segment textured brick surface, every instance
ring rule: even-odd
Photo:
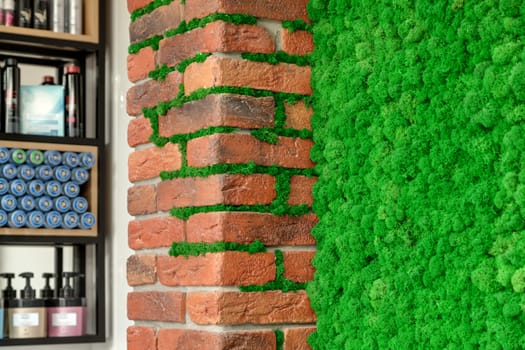
[[[281,32],[281,49],[287,53],[293,55],[304,55],[312,53],[314,48],[313,39],[313,35],[305,31],[297,31],[291,32],[284,28]]]
[[[285,272],[284,273],[284,277],[295,282],[302,283],[307,282],[312,280],[314,276],[315,270],[312,264],[312,260],[314,256],[315,252],[311,251],[285,251],[283,252]]]
[[[182,77],[181,73],[174,71],[167,75],[166,79],[163,81],[150,80],[132,87],[128,90],[127,97],[127,113],[134,116],[139,115],[142,113],[143,108],[150,107],[155,107],[160,102],[166,102],[175,98],[179,92],[179,86],[182,81]]]
[[[309,335],[317,329],[314,327],[301,327],[299,328],[291,328],[284,330],[285,341],[283,345],[283,350],[311,350],[312,348],[308,345],[307,340]]]
[[[306,9],[306,6],[309,0],[264,0],[250,1],[228,0],[193,0],[186,3],[184,16],[186,21],[196,18],[200,18],[213,13],[239,13],[248,14],[257,17],[275,20],[291,20],[302,19],[305,21],[309,21]]]
[[[213,175],[206,178],[181,178],[165,181],[158,184],[158,194],[157,203],[159,210],[166,211],[174,207],[203,206],[219,204],[236,205],[244,205],[269,204],[274,199],[276,194],[274,188],[275,180],[272,176],[264,174],[256,174],[252,175]]]
[[[201,325],[222,324],[220,325],[254,324],[303,323],[311,323],[315,321],[315,316],[305,291],[285,293],[278,291],[248,293],[238,292],[196,292],[187,294],[187,308],[189,315],[193,322]]]
[[[290,192],[288,202],[291,205],[296,205],[305,204],[311,207],[313,203],[313,197],[312,192],[313,186],[317,180],[317,177],[310,177],[302,176],[296,175],[298,176],[292,176],[290,180]]]
[[[129,292],[127,300],[128,319],[133,320],[159,321],[174,322],[185,322],[185,294],[180,292],[161,292],[149,291],[147,292]]]
[[[223,252],[221,253],[209,253],[202,256],[192,256],[188,257],[180,256],[176,257],[162,256],[158,256],[158,270],[159,280],[162,284],[170,286],[234,286],[239,285],[262,284],[266,283],[275,279],[275,258],[273,253],[263,253],[251,254],[240,252]]]
[[[257,239],[268,246],[291,245],[315,245],[315,240],[311,234],[312,229],[318,220],[314,214],[310,214],[296,217],[292,216],[277,216],[272,214],[260,213],[238,212],[213,212],[196,214],[190,217],[186,226],[188,242],[215,242],[222,241],[244,243],[250,243]]]
[[[194,132],[212,126],[225,126],[252,129],[273,126],[275,110],[275,106],[273,97],[266,97],[258,98],[250,96],[231,94],[213,94],[205,97],[205,98],[187,103],[180,107],[169,109],[167,115],[159,118],[159,135],[165,137],[169,137],[175,134],[181,134]]]
[[[151,127],[151,124],[149,119],[143,117],[139,117],[130,121],[128,125],[127,135],[128,145],[131,147],[136,147],[136,146],[149,143],[149,138],[153,131]]]
[[[159,176],[161,171],[172,171],[180,169],[181,165],[181,154],[179,150],[179,145],[169,143],[161,147],[152,147],[144,150],[136,151],[130,154],[128,158],[128,178],[130,182],[134,182],[154,178]]]
[[[279,137],[277,144],[270,144],[259,140],[251,135],[243,134],[215,134],[194,139],[188,142],[187,147],[187,161],[190,166],[200,167],[223,163],[232,164],[242,164],[252,161],[260,165],[270,166],[275,165],[290,168],[312,168],[314,165],[310,158],[310,154],[313,143],[311,140],[305,140],[297,138]]]
[[[221,21],[216,21],[208,24],[203,28],[198,28],[188,32],[163,39],[160,43],[159,48],[159,63],[169,66],[173,66],[185,59],[193,57],[198,53],[225,52],[223,53],[240,52],[271,53],[275,51],[275,44],[272,35],[263,27],[255,25],[237,25]]]
[[[128,80],[132,82],[137,82],[147,78],[149,72],[155,69],[156,62],[157,58],[157,52],[150,47],[145,47],[136,53],[128,55],[127,62],[128,76]]]
[[[296,94],[310,95],[312,91],[310,84],[311,68],[307,66],[300,66],[284,63],[273,65],[262,62],[258,62],[222,57],[210,56],[204,63],[193,63],[188,66],[185,72],[184,77],[185,93],[188,94],[200,88],[207,88],[219,86],[250,87],[256,89],[269,90],[277,92],[298,93]]]
[[[243,331],[216,333],[204,331],[181,329],[161,329],[158,333],[158,350],[219,350],[275,350],[275,344],[276,344],[274,332],[269,330],[242,332]]]
[[[132,286],[148,284],[152,284],[156,282],[157,278],[156,270],[157,266],[156,256],[152,255],[136,254],[128,257],[127,262],[127,280],[129,285]]]
[[[156,189],[154,185],[142,185],[140,186],[134,186],[128,189],[128,194],[127,205],[128,213],[133,216],[149,214],[153,213],[157,211],[156,198]]]
[[[299,130],[306,129],[311,130],[311,117],[313,113],[312,108],[307,106],[304,102],[300,101],[294,104],[285,103],[285,112],[286,116],[285,127],[291,128]]]
[[[145,327],[133,326],[127,328],[127,350],[157,350],[156,343],[155,330],[150,327]]]
[[[136,10],[144,7],[149,4],[152,0],[127,0],[127,4],[128,10],[130,13]]]
[[[181,21],[181,5],[179,1],[174,1],[168,5],[159,7],[152,12],[144,15],[140,17],[130,24],[129,29],[129,37],[131,43],[139,42],[155,35],[162,35],[166,30],[178,27]]]
[[[133,220],[128,223],[128,244],[130,248],[135,250],[142,249],[166,247],[170,247],[173,242],[179,242],[184,240],[184,227],[185,223],[181,220],[174,217],[156,217],[151,219],[141,220]]]

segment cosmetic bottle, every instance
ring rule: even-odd
[[[79,167],[77,168],[72,169],[71,174],[71,180],[74,181],[80,185],[84,184],[85,183],[89,180],[89,172],[85,168]]]
[[[5,178],[1,178],[0,176],[0,196],[5,194],[8,193],[9,189],[9,183]]]
[[[56,166],[60,165],[62,161],[62,157],[60,152],[53,150],[48,150],[44,152],[44,163],[51,166]]]
[[[56,211],[50,211],[45,214],[44,228],[53,229],[60,227],[60,226],[62,222],[62,217],[60,213]]]
[[[9,336],[11,339],[32,338],[39,338],[46,337],[47,331],[47,323],[45,303],[42,299],[35,298],[35,291],[31,286],[30,279],[35,275],[30,272],[25,272],[18,275],[26,279],[26,284],[24,289],[20,290],[20,299],[12,299],[7,301],[8,309],[8,318]]]
[[[26,222],[27,227],[32,228],[39,228],[43,226],[44,225],[45,217],[42,211],[32,211],[27,214],[27,224]]]
[[[95,216],[90,212],[86,212],[80,215],[79,228],[85,230],[91,229],[95,224],[96,222]]]
[[[87,211],[88,207],[88,203],[87,198],[79,196],[81,197],[77,197],[72,200],[72,208],[76,213],[81,214],[85,213]]]
[[[70,281],[73,278],[77,278],[82,277],[82,274],[71,272],[63,272],[63,276],[65,280],[64,286],[60,289],[58,298],[50,300],[47,304],[48,324],[48,337],[55,337],[84,336],[86,332],[87,315],[85,298],[80,297],[71,286]]]
[[[79,154],[80,162],[80,166],[81,166],[87,169],[91,169],[95,164],[96,160],[95,156],[90,152],[83,152]]]
[[[35,169],[31,166],[27,164],[23,164],[17,167],[17,174],[18,178],[24,180],[24,181],[28,181],[32,180],[35,176]]]
[[[0,166],[0,176],[8,180],[12,180],[12,179],[16,178],[17,174],[17,169],[16,165],[9,163]]]
[[[29,182],[28,181],[27,188],[27,193],[36,198],[43,196],[45,191],[45,187],[43,181],[39,180],[40,179],[36,179]]]
[[[24,164],[27,158],[27,156],[23,149],[11,149],[9,152],[9,161],[14,164],[19,165]]]
[[[9,153],[8,149],[4,147],[0,147],[0,164],[4,164],[8,162],[9,160]]]
[[[80,193],[80,188],[79,184],[73,181],[65,182],[62,186],[62,192],[68,197],[72,199],[72,198],[76,198]]]
[[[41,165],[44,161],[44,155],[42,151],[38,150],[30,149],[32,150],[27,150],[26,153],[27,162],[32,165],[35,166]]]
[[[69,167],[64,165],[60,165],[62,166],[58,166],[53,169],[53,175],[54,179],[58,181],[63,183],[69,181],[71,178],[71,171]]]
[[[36,199],[36,209],[42,212],[48,212],[53,209],[53,201],[50,197],[46,196],[43,196]]]
[[[37,179],[39,179],[43,181],[47,181],[51,179],[53,175],[53,172],[52,167],[46,164],[44,165],[37,166],[35,175]]]
[[[62,155],[62,163],[68,167],[70,168],[74,168],[78,166],[80,161],[80,159],[78,154],[74,152],[64,152]]]
[[[6,227],[8,223],[8,216],[7,212],[1,209],[0,210],[0,227]]]
[[[12,286],[11,280],[15,277],[14,273],[2,273],[0,276],[1,278],[5,278],[7,280],[7,284],[6,288],[2,292],[2,297],[3,301],[0,305],[4,311],[4,316],[0,322],[4,321],[3,322],[3,326],[0,328],[0,332],[2,332],[4,337],[8,338],[8,315],[7,317],[8,311],[8,301],[13,300],[11,299],[16,299],[16,290]]]
[[[62,222],[61,227],[64,229],[74,229],[78,226],[79,222],[79,215],[72,211],[70,211],[62,215]]]

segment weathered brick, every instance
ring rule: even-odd
[[[313,203],[313,197],[312,193],[313,187],[318,178],[314,177],[298,176],[291,176],[290,187],[291,185],[288,201],[289,205],[296,205],[305,204],[311,207]]]
[[[158,256],[157,265],[159,280],[162,284],[170,286],[232,286],[258,284],[263,284],[271,281],[275,279],[275,259],[273,253],[266,253],[250,254],[243,252],[224,252],[220,253],[209,253],[202,256],[191,256],[187,257],[181,256],[174,257],[166,256]]]
[[[129,37],[132,44],[146,39],[156,35],[162,35],[166,30],[178,27],[181,21],[181,5],[179,1],[174,1],[170,4],[159,7],[152,12],[144,15],[140,17],[130,24],[129,29]]]
[[[151,127],[151,123],[149,119],[143,117],[139,117],[130,121],[128,125],[127,135],[128,145],[131,147],[136,147],[136,146],[149,143],[149,138],[151,134],[152,136],[153,130]]]
[[[194,18],[201,18],[213,13],[239,13],[248,14],[256,17],[280,21],[301,19],[308,22],[309,20],[306,9],[306,6],[309,0],[264,0],[250,1],[228,0],[193,0],[186,3],[184,15],[185,20],[188,21]]]
[[[150,47],[145,47],[140,50],[136,53],[128,55],[127,62],[128,80],[132,82],[136,82],[147,78],[150,71],[154,70],[156,65],[157,59],[157,52]]]
[[[128,12],[131,13],[136,10],[144,7],[149,4],[152,0],[127,0],[127,4]]]
[[[156,344],[155,329],[148,327],[132,326],[127,328],[127,350],[156,350]]]
[[[307,341],[309,336],[309,335],[317,329],[314,327],[301,327],[299,328],[289,328],[284,330],[284,334],[285,340],[283,346],[283,350],[312,350]]]
[[[184,76],[185,93],[188,95],[200,88],[210,88],[216,86],[250,87],[256,89],[268,90],[277,92],[294,93],[306,95],[310,95],[312,91],[310,83],[311,69],[309,66],[300,66],[283,63],[274,65],[263,62],[257,62],[224,57],[210,56],[204,63],[192,63],[186,69]]]
[[[139,186],[134,186],[128,189],[128,196],[127,205],[128,213],[133,216],[149,214],[153,213],[157,211],[156,200],[157,202],[156,193],[156,189],[154,185],[141,185]]]
[[[312,280],[314,276],[315,270],[312,264],[312,260],[316,252],[308,251],[283,251],[284,265],[284,277],[295,282],[302,283],[307,282]]]
[[[130,182],[134,182],[154,178],[159,176],[161,171],[172,171],[180,169],[182,164],[181,159],[182,158],[178,144],[169,143],[162,147],[152,147],[131,153],[128,157],[128,178]]]
[[[158,350],[170,350],[174,349],[181,350],[242,350],[275,350],[276,341],[274,332],[269,330],[256,331],[228,332],[216,333],[196,330],[182,329],[161,329],[158,333]]]
[[[217,126],[225,126],[249,129],[268,127],[272,127],[274,122],[275,106],[273,97],[264,97],[258,98],[250,96],[231,94],[211,94],[202,99],[187,103],[180,107],[170,109],[166,116],[159,117],[159,135],[165,137],[169,137],[175,134],[191,133],[208,127]]]
[[[166,211],[174,207],[204,206],[217,204],[240,205],[270,204],[276,195],[275,188],[275,178],[267,174],[239,175],[222,174],[220,175],[212,175],[206,178],[181,178],[165,181],[158,184],[158,188],[157,205],[159,210]]]
[[[257,239],[267,246],[292,245],[315,245],[315,240],[311,234],[311,231],[319,219],[313,214],[309,214],[302,216],[277,216],[272,214],[262,213],[236,212],[212,212],[195,214],[188,219],[186,226],[188,242],[206,242],[210,243],[224,241],[228,242],[251,243]]]
[[[311,140],[306,140],[297,138],[283,137],[279,137],[277,144],[270,144],[259,140],[253,136],[248,134],[214,134],[194,139],[189,141],[187,145],[187,160],[189,166],[200,167],[223,163],[232,164],[242,164],[252,161],[260,165],[270,166],[275,165],[290,168],[312,168],[314,165],[310,158],[310,154],[313,143]]]
[[[162,292],[148,291],[146,292],[132,292],[128,293],[127,306],[128,319],[133,320],[157,321],[176,322],[185,322],[185,293],[171,291],[169,292]]]
[[[285,125],[286,127],[301,130],[303,129],[312,130],[311,125],[311,119],[313,112],[312,108],[307,106],[302,100],[294,104],[285,103],[285,110],[286,118]]]
[[[225,52],[223,53],[237,52],[271,53],[275,51],[275,44],[272,35],[263,27],[255,25],[237,25],[221,21],[216,21],[208,24],[203,28],[198,28],[185,33],[166,38],[161,41],[159,47],[159,63],[169,66],[174,66],[185,59],[193,57],[199,53]]]
[[[315,314],[311,308],[309,299],[305,291],[285,293],[277,291],[247,293],[239,292],[195,292],[187,294],[187,310],[192,321],[200,325],[227,325],[248,324],[309,323],[315,322]]]
[[[153,248],[170,247],[173,242],[180,242],[184,240],[184,221],[174,217],[156,217],[151,219],[141,220],[136,220],[128,222],[128,244],[130,248],[135,250]]]
[[[127,91],[127,113],[132,116],[141,115],[143,108],[154,107],[160,102],[166,102],[175,98],[179,92],[179,87],[182,81],[182,74],[176,71],[174,71],[167,75],[166,79],[163,81],[150,80],[132,87]]]
[[[281,50],[289,54],[294,55],[304,55],[312,53],[314,48],[313,35],[306,31],[296,31],[292,32],[285,29],[281,31]]]
[[[152,284],[156,282],[157,278],[157,263],[156,256],[154,255],[135,254],[128,257],[127,262],[127,281],[130,286],[134,286],[148,284]]]

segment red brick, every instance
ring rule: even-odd
[[[247,134],[214,134],[194,139],[189,141],[187,145],[187,160],[189,166],[202,167],[221,163],[234,164],[241,164],[253,161],[257,164],[268,166],[276,165],[289,168],[312,168],[314,165],[310,158],[310,153],[313,143],[311,140],[305,140],[297,138],[279,137],[276,145],[267,143]]]
[[[147,327],[132,326],[127,328],[127,350],[156,350],[156,344],[155,331],[153,328]]]
[[[311,125],[311,117],[313,113],[312,107],[306,106],[305,102],[300,101],[294,104],[285,103],[285,108],[286,120],[285,125],[286,127],[301,130],[303,129],[312,130]]]
[[[275,350],[276,342],[274,332],[269,330],[255,331],[234,331],[217,333],[187,329],[161,329],[158,333],[158,350],[170,350],[174,349],[181,350],[240,350],[244,349],[249,350]]]
[[[181,155],[178,144],[169,143],[162,147],[153,147],[131,153],[128,157],[128,178],[130,182],[134,182],[154,178],[159,176],[161,171],[172,171],[180,169],[182,164]]]
[[[256,17],[280,21],[302,19],[305,21],[309,21],[306,9],[306,6],[309,0],[264,0],[250,1],[228,0],[194,0],[187,1],[184,13],[185,20],[188,21],[194,18],[201,18],[213,13],[237,13],[248,14]]]
[[[149,138],[151,134],[152,136],[153,130],[151,127],[151,123],[149,119],[143,117],[139,117],[130,121],[128,125],[128,130],[127,134],[128,144],[131,147],[135,147],[139,145],[149,143]]]
[[[206,206],[219,204],[234,205],[243,205],[270,204],[275,197],[275,178],[267,174],[241,175],[222,175],[213,175],[206,178],[181,178],[165,181],[158,184],[158,192],[157,205],[159,210],[166,211],[174,207]]]
[[[246,293],[240,292],[196,292],[187,294],[187,310],[192,321],[200,325],[226,325],[251,324],[310,323],[315,322],[315,314],[311,308],[309,299],[305,291],[285,293],[278,291]]]
[[[283,346],[283,350],[310,350],[312,349],[307,342],[309,335],[317,329],[314,327],[302,327],[300,328],[289,328],[284,330],[284,334],[285,340]]]
[[[133,320],[157,321],[174,322],[185,322],[185,294],[180,292],[159,292],[149,291],[147,292],[128,292],[127,305],[128,319]]]
[[[166,256],[158,256],[157,265],[159,280],[162,284],[169,286],[232,286],[258,284],[264,284],[274,280],[276,271],[274,254],[270,253],[264,253],[250,254],[243,252],[224,252],[220,253],[209,253],[202,256],[191,256],[187,257],[181,256],[174,257]]]
[[[127,0],[127,5],[129,13],[131,13],[136,10],[144,7],[149,4],[153,0]]]
[[[149,72],[155,69],[156,65],[157,56],[157,52],[150,47],[145,47],[136,53],[128,55],[127,64],[128,80],[132,82],[136,82],[147,78]]]
[[[263,27],[255,25],[237,25],[221,21],[216,21],[208,24],[203,28],[198,28],[185,33],[166,38],[161,41],[159,47],[159,63],[169,66],[174,66],[185,59],[193,57],[199,53],[225,52],[223,53],[239,52],[270,53],[275,52],[275,44],[272,35]]]
[[[157,263],[155,255],[139,255],[135,254],[128,257],[127,262],[127,281],[130,286],[134,286],[148,284],[154,284],[157,279],[156,265]]]
[[[182,82],[182,77],[181,73],[174,71],[169,74],[164,81],[149,80],[141,84],[136,85],[130,88],[127,93],[127,113],[132,116],[141,115],[143,108],[154,107],[160,102],[166,102],[174,99],[179,92],[179,87]]]
[[[151,219],[141,220],[136,220],[128,222],[128,244],[130,248],[135,250],[165,247],[170,247],[173,242],[180,242],[184,240],[184,221],[174,217],[156,217]]]
[[[313,203],[313,196],[312,194],[313,186],[317,180],[317,177],[296,176],[292,176],[290,183],[291,186],[290,191],[288,202],[291,205],[296,205],[305,204],[311,207]]]
[[[294,55],[304,55],[312,53],[314,48],[313,35],[306,31],[296,31],[292,32],[285,29],[281,31],[281,50],[289,54]]]
[[[266,246],[295,245],[316,245],[315,240],[311,234],[311,231],[319,219],[313,214],[308,214],[304,216],[277,216],[272,214],[262,213],[236,212],[212,212],[195,214],[189,218],[186,225],[188,242],[206,242],[210,243],[224,241],[229,242],[250,243],[258,239]]]
[[[307,66],[300,66],[283,63],[274,65],[263,62],[257,62],[224,57],[210,56],[204,63],[192,63],[186,69],[184,76],[185,93],[188,95],[200,88],[210,88],[216,86],[250,87],[256,89],[268,90],[277,92],[294,93],[306,95],[310,95],[312,91],[310,84],[311,68]]]
[[[156,189],[154,185],[142,185],[140,186],[134,186],[128,189],[128,198],[127,205],[128,213],[133,216],[149,214],[153,213],[157,211],[156,202]]]
[[[130,24],[129,29],[129,36],[131,44],[142,41],[155,35],[162,35],[166,30],[178,27],[181,21],[181,5],[179,1],[174,1],[170,4],[156,8],[153,12],[143,15]]]
[[[180,107],[169,109],[167,115],[159,118],[159,136],[168,137],[177,134],[191,133],[208,127],[217,126],[225,126],[249,129],[268,127],[272,127],[274,123],[275,106],[273,97],[264,97],[258,98],[250,96],[231,94],[211,94],[202,99],[187,103]]]
[[[312,260],[316,252],[310,251],[285,251],[283,252],[285,272],[284,273],[284,277],[295,282],[301,283],[308,282],[312,280],[314,276],[315,270],[312,264]]]

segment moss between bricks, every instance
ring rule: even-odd
[[[283,350],[284,340],[285,340],[283,331],[279,330],[275,330],[274,333],[275,333],[276,343],[276,350]]]
[[[152,12],[156,9],[162,6],[168,5],[174,1],[175,0],[154,0],[151,2],[143,7],[133,11],[130,16],[131,20],[131,22],[133,22],[144,15],[148,14]]]
[[[306,31],[310,33],[313,33],[313,25],[305,22],[305,21],[301,19],[296,19],[298,20],[290,21],[283,21],[282,23],[282,27],[288,30],[293,33],[294,32],[300,30]]]

